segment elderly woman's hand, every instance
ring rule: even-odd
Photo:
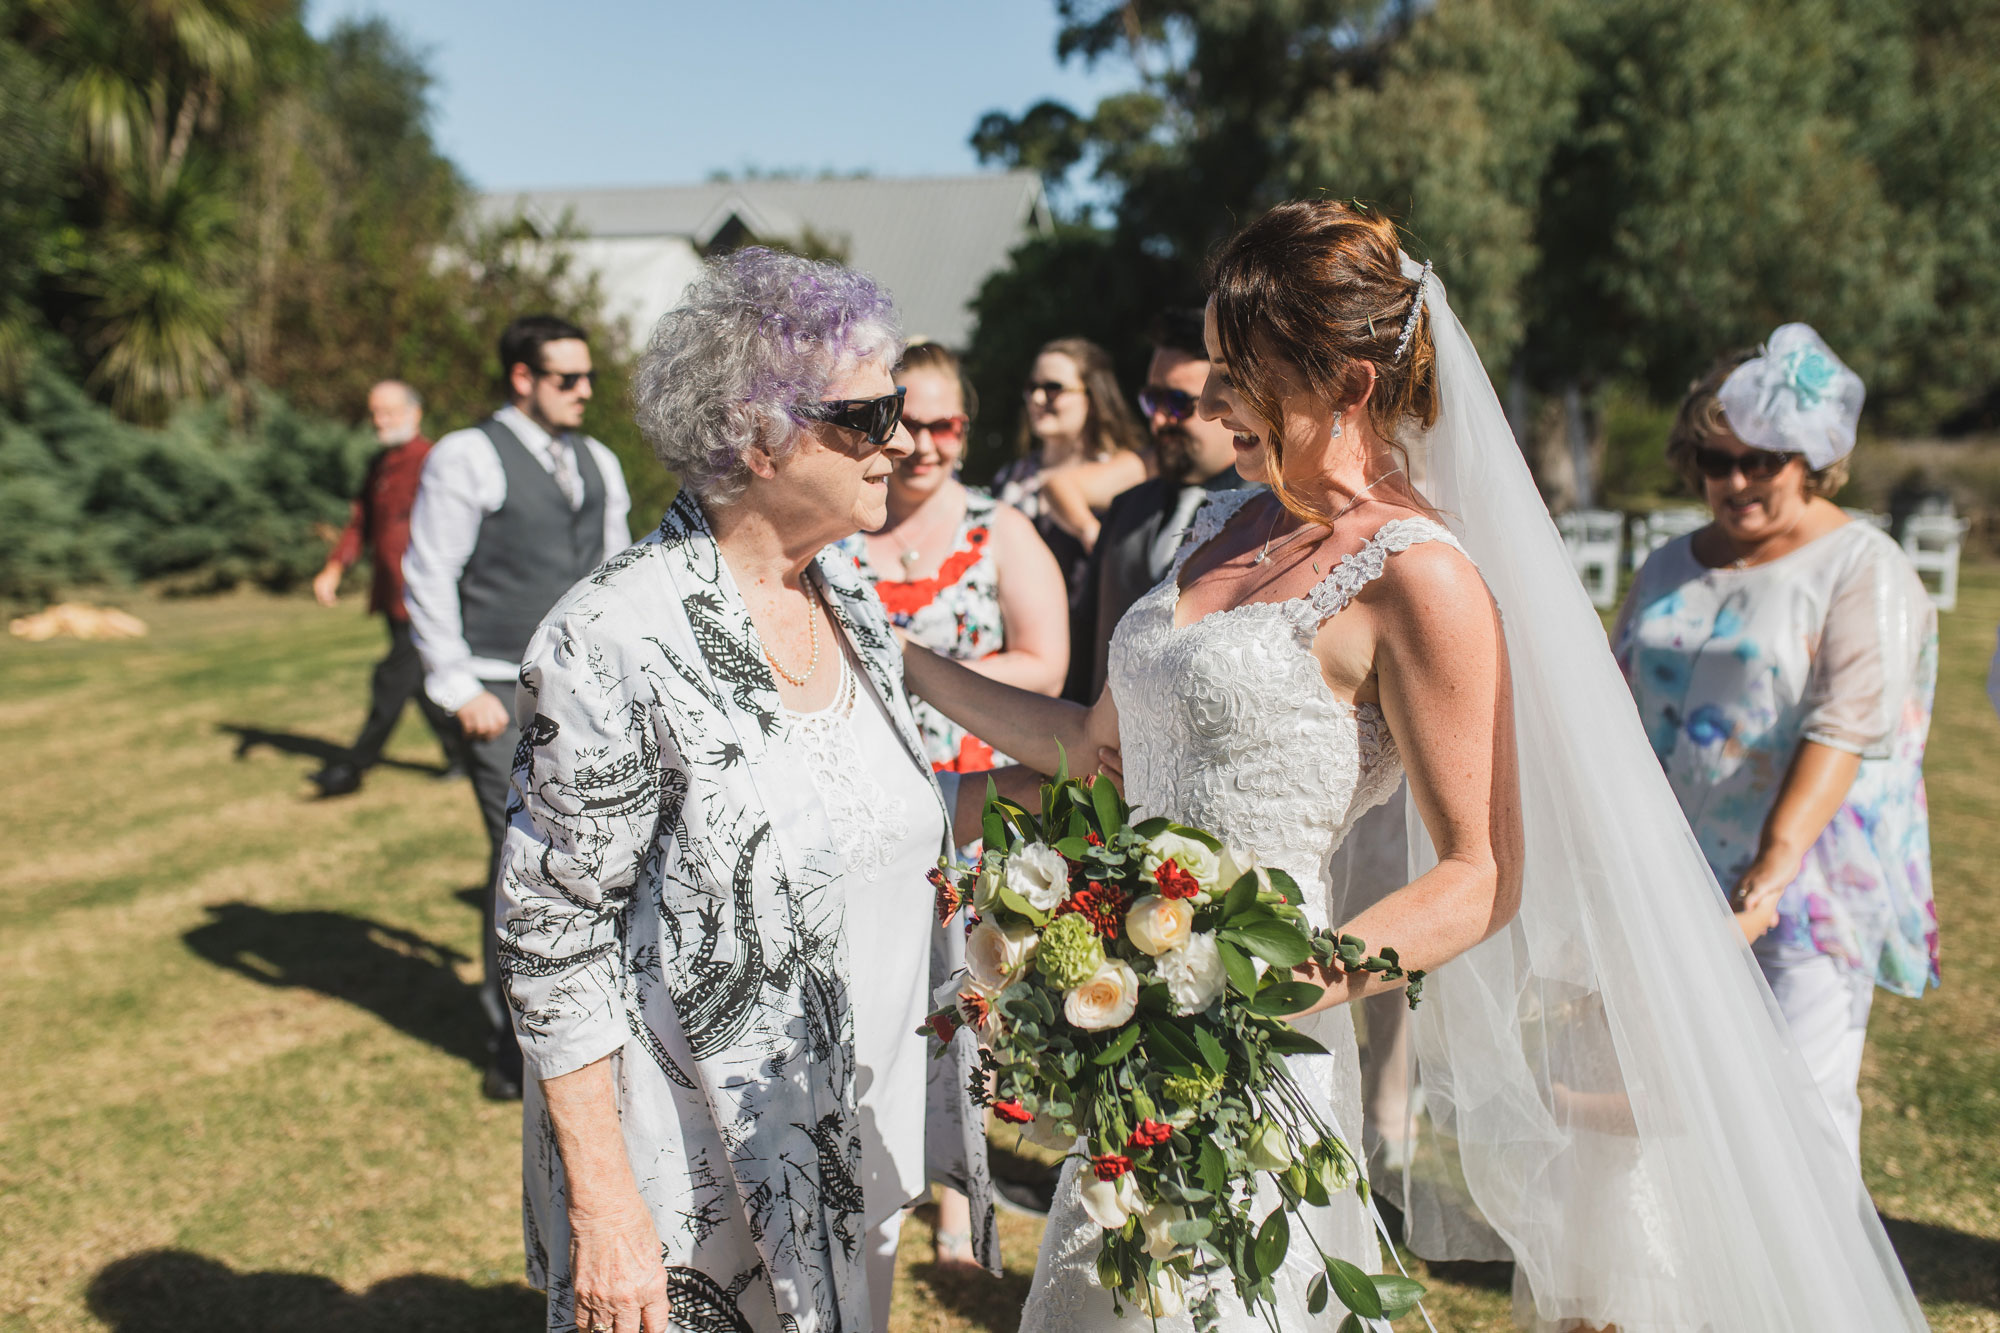
[[[580,1333],[667,1333],[670,1308],[660,1243],[650,1212],[635,1191],[627,1201],[595,1214],[572,1208],[571,1270],[575,1295],[575,1324]]]
[[[1775,926],[1779,915],[1779,904],[1785,889],[1799,873],[1801,857],[1768,852],[1759,857],[1738,881],[1731,895],[1731,904],[1746,940],[1753,943]]]

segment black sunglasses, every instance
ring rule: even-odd
[[[1197,402],[1197,396],[1181,390],[1169,388],[1156,388],[1149,386],[1140,390],[1137,400],[1143,414],[1149,417],[1157,414],[1165,416],[1169,422],[1177,423],[1186,421],[1194,415]]]
[[[1705,478],[1722,481],[1738,470],[1750,481],[1769,480],[1783,470],[1797,455],[1754,449],[1744,454],[1703,446],[1695,448],[1692,458],[1695,469]]]
[[[580,372],[560,372],[545,370],[536,372],[541,376],[556,379],[559,390],[565,392],[572,391],[580,381],[589,383],[594,387],[597,375],[595,370]]]
[[[1032,399],[1039,396],[1054,402],[1068,392],[1085,392],[1082,385],[1073,386],[1054,381],[1030,382],[1024,389],[1024,399]]]
[[[890,442],[902,417],[905,389],[899,386],[893,393],[872,399],[823,400],[818,404],[815,419],[863,433],[868,443],[880,447]]]

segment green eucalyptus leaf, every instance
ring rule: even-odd
[[[1197,1027],[1194,1032],[1196,1043],[1203,1059],[1210,1069],[1218,1076],[1226,1075],[1228,1068],[1228,1055],[1218,1039],[1213,1036],[1205,1027]]]
[[[1171,1023],[1160,1021],[1146,1024],[1149,1053],[1159,1060],[1173,1060],[1192,1068],[1202,1063],[1200,1052],[1186,1031]]]
[[[1101,1067],[1109,1066],[1120,1060],[1136,1046],[1142,1034],[1142,1029],[1138,1023],[1128,1023],[1113,1040],[1109,1046],[1092,1057],[1092,1062]]]
[[[1251,921],[1239,927],[1232,923],[1220,933],[1220,939],[1234,943],[1258,955],[1274,966],[1290,968],[1306,961],[1311,955],[1310,945],[1304,933],[1294,926],[1276,920]]]
[[[1282,1207],[1272,1211],[1259,1229],[1253,1248],[1259,1271],[1266,1275],[1275,1275],[1282,1266],[1289,1246],[1290,1228],[1287,1213]]]
[[[1354,1265],[1336,1257],[1328,1256],[1325,1260],[1326,1270],[1334,1292],[1347,1308],[1368,1319],[1384,1317],[1381,1302],[1370,1276]]]
[[[1013,912],[1023,917],[1037,927],[1045,926],[1050,918],[1048,913],[1036,909],[1023,897],[1013,889],[1003,886],[998,891],[998,897],[1001,904]]]
[[[1107,839],[1124,824],[1126,815],[1125,807],[1113,783],[1107,779],[1100,777],[1089,789],[1100,833]]]
[[[1322,1312],[1328,1303],[1329,1295],[1328,1282],[1323,1272],[1315,1276],[1308,1289],[1308,1312],[1315,1315]]]
[[[1225,920],[1230,919],[1254,906],[1257,898],[1258,886],[1257,876],[1252,872],[1246,872],[1233,884],[1223,900],[1223,916]]]
[[[1172,822],[1163,817],[1152,817],[1133,827],[1133,831],[1140,839],[1151,839],[1167,831]]]
[[[1287,1025],[1270,1034],[1269,1048],[1275,1055],[1325,1055],[1329,1053],[1323,1045],[1304,1033]]]
[[[1246,997],[1255,996],[1258,980],[1256,970],[1245,954],[1227,939],[1217,937],[1218,952],[1232,987]]]
[[[1082,859],[1089,849],[1084,837],[1080,835],[1072,835],[1059,840],[1054,846],[1059,853],[1073,861]]]
[[[1264,987],[1250,1003],[1251,1012],[1277,1017],[1298,1013],[1318,1002],[1324,995],[1322,988],[1305,982],[1283,981]]]
[[[1423,1284],[1400,1274],[1386,1275],[1378,1274],[1370,1276],[1386,1319],[1396,1319],[1409,1312],[1425,1295],[1426,1289]]]

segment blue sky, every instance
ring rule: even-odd
[[[1130,68],[1112,62],[1092,71],[1056,62],[1054,4],[1049,0],[588,0],[559,5],[516,0],[310,0],[309,25],[322,34],[341,18],[385,13],[436,73],[434,131],[442,148],[481,189],[691,182],[721,168],[866,170],[879,175],[944,174],[978,169],[966,140],[979,116],[990,108],[1017,111],[1046,96],[1087,110],[1100,95],[1131,85]]]

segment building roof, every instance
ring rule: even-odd
[[[1036,172],[1016,171],[951,177],[903,178],[761,179],[678,186],[533,191],[488,194],[479,201],[480,213],[491,221],[521,216],[546,235],[567,215],[582,232],[599,238],[677,238],[704,248],[734,220],[754,237],[798,242],[808,232],[845,250],[847,261],[882,282],[894,294],[908,333],[963,347],[974,322],[967,305],[987,275],[1004,266],[1013,247],[1051,226],[1041,181]]]

